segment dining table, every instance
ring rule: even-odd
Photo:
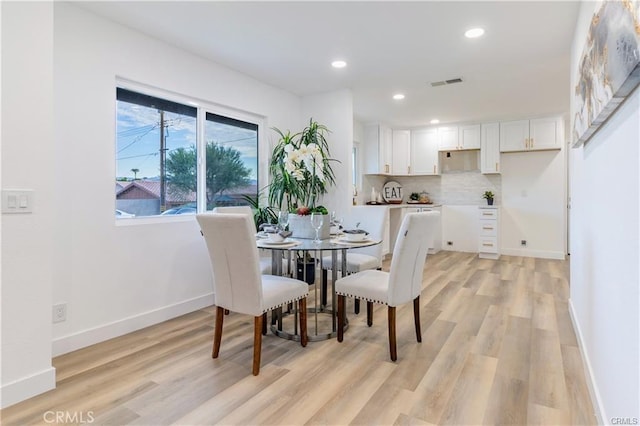
[[[312,259],[314,267],[314,291],[315,295],[314,306],[307,308],[308,312],[314,315],[314,323],[313,332],[309,333],[309,341],[317,341],[330,339],[337,336],[337,317],[335,288],[334,284],[338,277],[338,269],[341,271],[341,276],[347,276],[347,250],[380,244],[382,240],[367,239],[356,242],[347,240],[344,234],[331,235],[330,238],[318,240],[289,237],[279,242],[271,241],[265,233],[257,233],[256,240],[258,248],[271,251],[272,275],[288,275],[301,280],[307,282],[307,267],[302,267],[302,276],[297,276],[297,259]],[[290,306],[286,312],[281,308],[273,311],[271,330],[276,336],[296,341],[300,340],[297,322],[297,308]],[[327,298],[318,297],[318,288],[320,287],[323,255],[329,252],[331,256],[332,265],[342,265],[338,268],[332,268],[331,273],[332,282],[331,287],[331,306],[325,306],[319,301]],[[293,330],[286,330],[283,326],[283,320],[286,315],[294,315]],[[319,326],[318,315],[331,315],[330,327]],[[345,321],[345,331],[349,323]]]

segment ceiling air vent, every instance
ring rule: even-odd
[[[454,79],[450,79],[441,81],[432,82],[430,83],[432,87],[435,87],[447,85],[459,83],[463,82],[462,78],[452,78]]]

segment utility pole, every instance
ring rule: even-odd
[[[160,113],[160,213],[164,212],[166,209],[166,173],[165,169],[166,161],[166,149],[165,132],[164,111],[161,110]]]

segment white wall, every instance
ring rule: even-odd
[[[54,326],[54,354],[65,352],[213,303],[208,259],[195,219],[191,217],[185,221],[128,226],[116,226],[114,218],[115,136],[115,79],[120,77],[184,95],[227,106],[266,117],[266,127],[293,128],[300,122],[299,98],[93,15],[70,4],[55,4],[55,53],[56,191],[58,204],[56,208],[56,246],[54,277],[54,302],[68,302],[68,321]],[[266,177],[266,153],[271,150],[266,142],[262,147],[260,168],[263,183]],[[267,132],[269,142],[274,138]]]
[[[68,3],[2,3],[3,104],[12,106],[2,111],[2,188],[33,188],[36,192],[35,214],[2,218],[2,374],[3,406],[46,390],[55,384],[50,355],[64,353],[213,303],[209,262],[195,219],[182,217],[170,223],[145,219],[129,226],[116,225],[114,216],[115,142],[115,77],[120,77],[265,117],[265,127],[297,128],[301,121],[300,98],[98,17]],[[52,303],[67,302],[67,322],[51,325]],[[260,154],[261,178],[266,177],[266,163],[273,137],[268,129]]]
[[[54,153],[53,126],[53,24],[53,4],[49,2],[25,3],[1,2],[2,15],[1,27],[2,35],[2,189],[30,189],[35,190],[33,214],[3,215],[2,219],[1,332],[0,407],[4,407],[55,387],[55,370],[51,364],[51,341],[52,247],[54,198],[52,177],[54,168],[51,159]]]
[[[640,300],[639,200],[640,196],[640,151],[638,146],[640,139],[640,93],[637,89],[583,147],[570,150],[570,180],[572,201],[570,224],[571,268],[570,307],[573,321],[577,332],[601,423],[615,423],[617,417],[640,418],[640,348],[640,319],[638,307]],[[599,4],[588,2],[582,3],[572,49],[572,79],[575,78],[578,60],[581,55],[591,17]]]
[[[316,121],[326,126],[331,132],[327,138],[330,148],[331,157],[341,162],[332,164],[336,183],[323,198],[322,204],[331,211],[344,212],[348,211],[352,203],[352,174],[351,155],[353,144],[353,105],[351,93],[348,89],[329,93],[304,97],[302,101],[302,125],[306,126],[310,117]]]
[[[509,255],[564,259],[566,252],[566,173],[565,146],[562,150],[515,153],[501,153],[502,187],[500,197],[501,212],[500,221],[501,237],[500,245],[502,254]],[[526,248],[521,246],[521,240],[527,240]]]

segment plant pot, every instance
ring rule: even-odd
[[[290,213],[289,216],[289,224],[288,222],[289,229],[292,233],[291,237],[305,239],[315,239],[315,230],[311,224],[311,215],[298,215],[294,213]],[[323,215],[323,224],[319,232],[320,239],[326,239],[330,238],[330,222],[329,215]]]
[[[315,264],[313,260],[305,262],[303,262],[301,258],[296,261],[296,278],[299,280],[304,280],[307,284],[311,285],[315,283]],[[306,280],[304,275],[306,268]]]
[[[492,198],[487,198],[487,204],[489,205],[493,205],[494,199]]]

